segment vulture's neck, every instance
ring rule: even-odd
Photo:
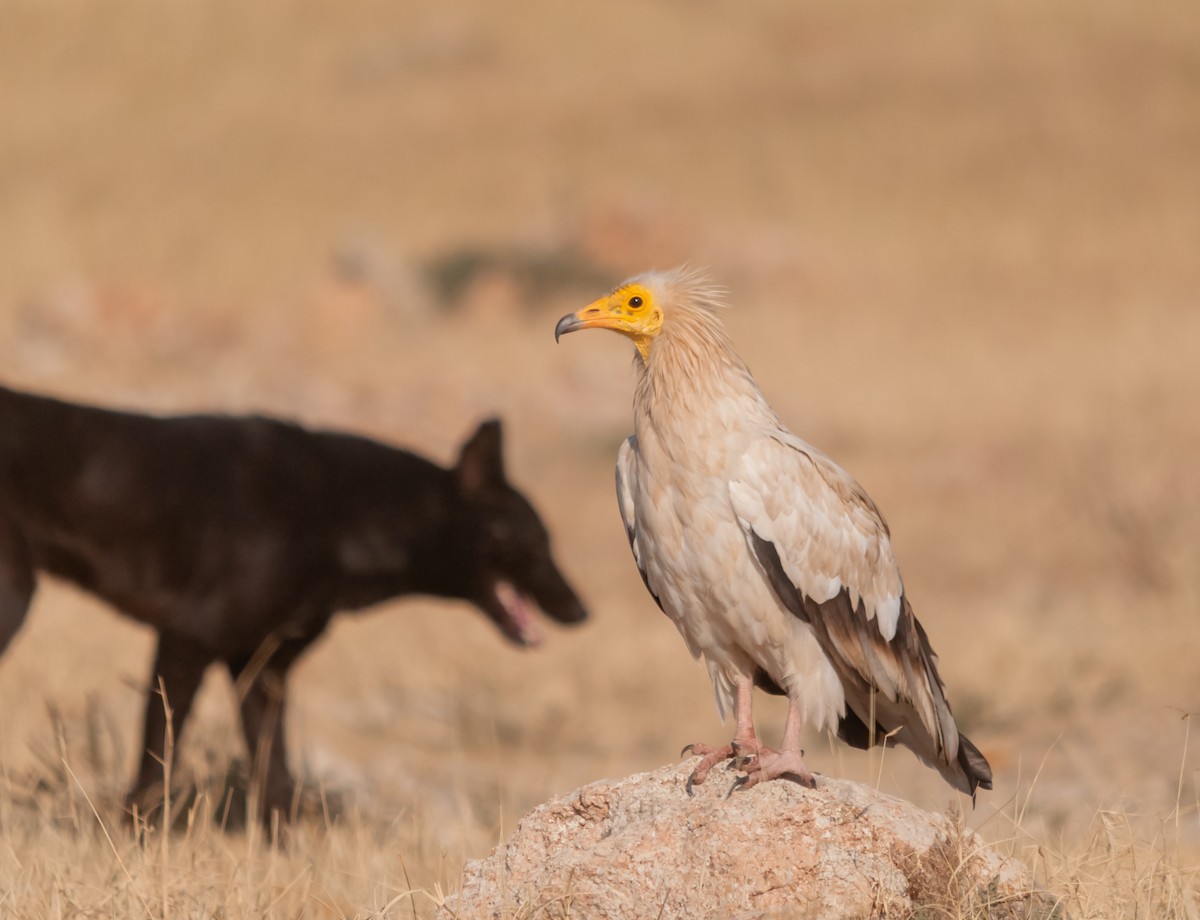
[[[639,354],[634,361],[639,373],[634,401],[635,429],[643,443],[647,437],[710,452],[713,445],[707,440],[717,438],[732,449],[738,449],[739,436],[779,423],[777,417],[766,402],[744,361],[735,353],[716,316],[706,308],[674,312],[652,342],[645,360]]]

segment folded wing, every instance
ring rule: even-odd
[[[976,785],[991,786],[985,762],[965,738],[960,752],[960,736],[937,671],[937,659],[904,594],[903,584],[891,547],[887,525],[873,502],[851,477],[821,453],[786,431],[767,432],[752,441],[737,463],[730,484],[731,503],[752,550],[782,605],[809,624],[842,681],[849,710],[838,729],[844,740],[864,748],[870,743],[900,742],[942,773],[952,784],[972,794]]]

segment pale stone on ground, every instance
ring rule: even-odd
[[[1048,915],[1026,895],[1032,887],[1023,866],[985,847],[976,836],[951,820],[852,782],[819,777],[817,790],[808,790],[788,781],[775,781],[725,797],[734,774],[717,769],[690,799],[684,785],[695,760],[618,780],[597,782],[539,806],[521,820],[511,838],[488,857],[465,865],[461,891],[445,903],[435,917],[529,920],[536,918],[822,918],[908,917],[925,907],[938,917],[1017,918]]]

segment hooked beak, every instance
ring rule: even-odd
[[[556,344],[562,335],[585,328],[584,323],[577,314],[573,313],[564,316],[559,320],[554,331]]]
[[[622,331],[619,318],[615,317],[610,310],[610,298],[605,296],[575,312],[562,317],[558,322],[555,328],[555,339],[557,343],[561,336],[578,330],[592,328],[605,328]]]

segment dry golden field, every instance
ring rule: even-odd
[[[858,476],[888,516],[908,590],[938,652],[956,711],[997,772],[968,823],[1028,862],[1073,917],[1200,917],[1200,738],[1188,736],[1200,692],[1200,13],[1191,2],[988,0],[967,5],[810,2],[396,3],[0,0],[0,383],[143,410],[261,410],[385,437],[446,461],[480,416],[505,418],[511,471],[553,527],[559,560],[589,602],[594,621],[527,654],[510,648],[471,608],[416,598],[339,621],[294,673],[290,757],[339,806],[336,818],[314,811],[278,849],[197,812],[188,832],[136,842],[118,826],[121,795],[132,774],[152,636],[74,590],[43,581],[28,623],[0,664],[0,917],[428,917],[467,859],[485,854],[530,806],[587,781],[661,766],[687,741],[723,739],[707,678],[643,590],[617,517],[610,471],[629,424],[630,346],[613,335],[552,340],[554,321],[635,271],[691,261],[731,290],[730,333],[785,420]],[[229,684],[213,673],[181,750],[181,768],[214,797],[243,758]],[[809,764],[943,810],[954,793],[904,751],[868,758],[814,736]],[[764,699],[760,728],[777,738],[783,710]]]

